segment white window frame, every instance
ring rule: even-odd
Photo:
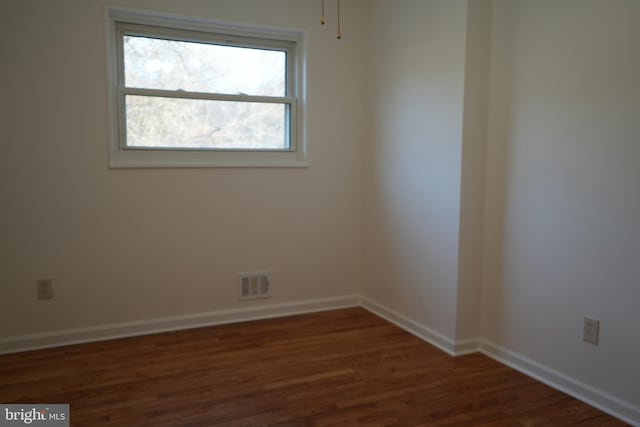
[[[105,7],[105,21],[107,48],[107,61],[110,162],[110,168],[235,167],[308,167],[307,155],[305,119],[305,35],[303,31],[250,26],[190,17],[186,17],[125,9]],[[171,148],[126,147],[124,100],[126,94],[170,96],[169,91],[124,88],[124,61],[122,47],[123,34],[134,35],[163,36],[178,40],[226,43],[236,46],[277,48],[287,52],[287,94],[277,101],[289,107],[288,137],[289,148],[281,150],[182,149]],[[181,99],[201,99],[255,102],[274,102],[274,97],[194,93],[186,95],[180,94]]]

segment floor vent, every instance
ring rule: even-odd
[[[240,300],[246,300],[266,298],[270,298],[270,278],[268,272],[258,272],[254,273],[243,273],[239,274],[239,296]]]

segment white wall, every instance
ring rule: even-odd
[[[395,319],[414,332],[432,331],[451,340],[454,351],[479,338],[492,349],[511,355],[511,362],[537,367],[538,373],[594,400],[633,419],[638,413],[640,379],[637,302],[640,298],[640,193],[637,188],[640,181],[640,99],[639,2],[629,0],[497,1],[405,1],[371,1],[369,68],[370,125],[367,179],[365,296],[395,312]],[[582,317],[591,316],[601,320],[601,346],[594,347],[582,342]]]
[[[366,296],[449,338],[454,338],[456,314],[463,107],[465,76],[465,43],[467,8],[466,1],[434,0],[378,1],[370,2],[371,13],[369,75],[370,117],[366,252],[368,261],[364,289]]]
[[[489,148],[486,197],[485,264],[482,335],[494,343],[640,407],[640,341],[638,337],[640,330],[640,153],[640,49],[640,2],[633,0],[498,0],[494,1]],[[597,348],[581,341],[583,316],[591,316],[601,320],[600,344]]]
[[[0,90],[2,94],[0,176],[0,290],[0,337],[248,306],[237,301],[237,272],[269,269],[272,273],[273,295],[270,304],[358,293],[361,281],[362,156],[364,139],[364,60],[352,53],[364,50],[364,22],[360,15],[365,1],[342,2],[343,40],[336,41],[333,29],[319,26],[319,6],[315,0],[180,0],[110,0],[110,5],[233,21],[300,29],[308,31],[308,121],[309,169],[244,169],[108,170],[105,45],[103,16],[104,0],[5,0],[0,15]],[[53,278],[55,299],[38,302],[35,297],[35,281],[40,278]]]

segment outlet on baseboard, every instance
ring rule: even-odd
[[[594,345],[598,345],[599,339],[599,320],[592,319],[585,316],[584,320],[583,337],[583,341],[590,343]]]
[[[270,272],[254,272],[252,273],[240,273],[239,275],[238,288],[239,286],[238,293],[240,300],[247,300],[269,298],[270,296]]]
[[[41,279],[36,281],[37,289],[37,298],[40,300],[53,299],[53,294],[52,279]]]

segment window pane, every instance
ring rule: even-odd
[[[126,108],[126,139],[128,147],[185,148],[250,149],[259,150],[264,149],[289,150],[285,127],[288,105],[279,104],[165,98],[127,95],[125,104]]]
[[[125,82],[126,87],[151,89],[178,90],[227,94],[241,94],[261,96],[286,96],[286,52],[280,51],[168,40],[136,36],[124,36]]]

